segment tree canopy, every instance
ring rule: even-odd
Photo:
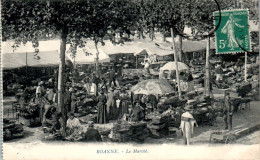
[[[36,52],[40,52],[37,48],[39,39],[50,39],[54,37],[58,37],[61,39],[60,52],[59,78],[58,83],[58,104],[63,116],[64,124],[66,120],[65,118],[66,112],[63,106],[64,78],[65,58],[66,44],[71,44],[70,50],[75,56],[78,45],[80,47],[84,47],[87,39],[93,40],[97,46],[99,42],[103,43],[103,39],[106,38],[113,40],[113,36],[117,33],[128,32],[134,31],[136,27],[135,27],[139,14],[136,6],[131,1],[123,0],[98,0],[100,1],[92,0],[57,0],[53,1],[49,0],[4,0],[2,3],[2,22],[3,40],[5,41],[9,39],[15,40],[14,48],[17,47],[22,43],[32,42]]]
[[[142,10],[141,8],[141,13],[143,13],[143,22],[145,26],[146,31],[152,34],[154,30],[161,32],[165,35],[169,34],[170,27],[174,29],[175,35],[179,35],[187,39],[202,39],[208,36],[214,36],[214,27],[213,22],[214,18],[220,18],[218,17],[213,17],[213,11],[220,11],[234,6],[235,0],[228,1],[222,0],[199,0],[201,1],[193,0],[184,1],[182,0],[143,0],[141,4]],[[186,26],[192,28],[192,34],[193,35],[189,36],[183,33],[184,27]],[[204,34],[210,32],[210,35]]]

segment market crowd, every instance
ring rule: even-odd
[[[171,85],[173,89],[172,94],[134,94],[131,90],[132,86],[146,79],[158,79],[150,73],[149,63],[146,63],[142,74],[130,76],[122,73],[122,70],[115,67],[106,68],[97,73],[94,68],[90,65],[85,68],[77,68],[71,69],[67,68],[64,75],[65,79],[63,96],[65,112],[65,117],[61,116],[62,109],[58,107],[58,96],[57,92],[58,70],[54,69],[53,75],[46,79],[39,79],[31,84],[35,85],[27,85],[23,88],[23,92],[18,96],[20,108],[23,108],[23,117],[30,119],[31,126],[39,124],[43,127],[43,131],[50,134],[54,138],[61,137],[62,126],[66,126],[66,140],[102,141],[100,130],[99,124],[105,124],[111,122],[114,124],[119,121],[136,122],[149,121],[149,123],[158,117],[159,122],[155,122],[149,129],[154,131],[154,135],[160,134],[166,128],[167,133],[170,125],[181,129],[184,137],[185,143],[189,145],[194,123],[197,127],[197,123],[206,121],[212,124],[216,116],[222,116],[225,123],[224,129],[232,130],[232,115],[239,105],[235,106],[235,101],[231,99],[229,91],[225,92],[225,95],[221,105],[215,105],[216,98],[206,96],[202,93],[194,90],[194,82],[198,81],[200,84],[201,75],[201,71],[197,71],[198,66],[189,65],[191,68],[180,73],[180,84],[184,97],[183,99],[179,99],[177,93],[178,89],[176,85],[175,76],[174,72],[165,72],[159,73],[159,78],[164,79]],[[227,71],[223,71],[223,67],[219,67],[219,62],[215,67],[214,73],[212,73],[210,86],[211,90],[213,85],[219,88],[225,83],[223,76],[234,78],[240,69],[238,64],[231,64]],[[161,125],[164,117],[161,115],[170,115],[171,117],[165,125]],[[66,119],[66,124],[63,124],[64,118]],[[255,74],[253,72],[252,80]],[[245,92],[245,89],[240,90]],[[88,127],[85,127],[86,122]]]
[[[64,105],[66,112],[66,117],[67,121],[66,126],[66,138],[69,139],[79,136],[84,139],[82,136],[83,130],[80,120],[77,118],[84,109],[84,106],[89,105],[92,107],[92,111],[97,113],[97,117],[90,121],[88,121],[90,128],[94,126],[94,123],[102,124],[121,119],[129,121],[136,122],[143,120],[147,110],[152,111],[157,108],[158,99],[158,95],[135,95],[129,91],[131,84],[122,85],[121,73],[117,70],[113,68],[104,73],[99,75],[89,69],[84,72],[90,76],[80,76],[80,72],[77,68],[70,71],[66,71],[65,80]],[[46,132],[55,134],[60,133],[62,124],[63,122],[61,114],[61,108],[58,108],[58,96],[57,92],[58,70],[54,69],[54,76],[45,81],[39,81],[37,86],[31,87],[26,86],[19,100],[21,108],[28,106],[39,106],[39,115],[34,118],[39,119],[39,123],[43,126],[43,130]],[[98,131],[94,129],[85,135],[93,135],[93,138],[85,137],[89,140],[101,140],[93,133]],[[136,83],[143,80],[145,76],[140,75]]]

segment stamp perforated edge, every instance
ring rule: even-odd
[[[252,46],[250,33],[251,33],[249,22],[249,9],[247,8],[242,9],[244,8],[240,9],[229,9],[221,10],[221,14],[226,12],[235,11],[245,11],[246,9],[248,16],[247,21],[249,28],[248,30],[250,47],[249,51],[247,51],[248,53],[252,52]],[[220,55],[225,54],[232,54],[234,55],[240,53],[246,53],[245,51],[233,52],[225,52],[219,53],[218,50],[217,44],[217,40],[216,31],[215,34],[215,44],[216,54]],[[214,11],[213,13],[213,17],[215,17],[215,13],[219,13],[219,11]],[[214,28],[216,27],[215,25],[215,21],[212,23],[214,24]]]

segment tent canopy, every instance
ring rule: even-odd
[[[5,69],[11,69],[18,68],[26,66],[26,56],[25,54],[15,53],[12,53],[8,54],[2,54],[2,68]]]
[[[135,41],[129,42],[125,42],[125,44],[113,44],[110,40],[106,40],[104,41],[105,45],[98,43],[98,49],[99,49],[103,50],[106,54],[110,55],[122,53],[128,54],[131,53],[137,53],[141,52],[144,48],[139,48],[141,47],[137,46]],[[90,41],[87,43],[87,47],[90,49],[95,49],[95,45],[94,42]]]
[[[3,69],[11,69],[23,67],[27,66],[34,67],[38,67],[55,66],[59,65],[59,55],[57,50],[55,51],[46,51],[40,52],[37,54],[33,52],[26,53],[28,52],[22,53],[8,53],[2,54],[2,64]]]
[[[95,63],[96,53],[97,53],[96,49],[90,49],[86,47],[85,48],[81,50],[77,50],[77,52],[75,58],[70,55],[72,54],[68,53],[70,52],[66,53],[66,55],[71,61],[76,63],[77,64],[93,64],[94,61]],[[103,50],[99,49],[99,62],[108,62],[110,61],[109,57]]]
[[[35,49],[32,44],[33,43],[29,42],[24,45],[23,44],[16,48],[15,49],[12,47],[14,43],[13,41],[2,42],[2,65],[4,69],[9,69],[18,68],[26,66],[40,67],[47,66],[58,66],[59,64],[60,42],[59,40],[51,40],[47,41],[39,41],[39,48],[38,46],[39,51],[36,55]],[[80,49],[77,51],[76,55],[75,62],[79,64],[91,64],[95,63],[94,58],[95,54],[96,56],[96,51],[92,49],[85,48],[86,52],[90,52],[92,54],[86,54],[84,50]],[[109,57],[101,50],[103,49],[99,49],[100,54],[99,55],[99,59],[101,62],[105,62],[109,61]],[[75,61],[71,58],[69,53],[65,55],[67,60],[68,59],[73,62]],[[70,46],[68,43],[66,47],[68,51]]]

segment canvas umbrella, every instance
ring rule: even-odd
[[[131,88],[131,91],[135,94],[143,94],[147,95],[152,94],[159,94],[161,95],[174,92],[174,88],[165,80],[154,79],[150,79],[148,80],[144,80],[140,82]]]
[[[173,62],[169,62],[164,65],[160,70],[176,70],[176,65],[174,61]],[[181,62],[177,62],[178,64],[178,69],[179,71],[188,70],[189,68],[187,65]]]

